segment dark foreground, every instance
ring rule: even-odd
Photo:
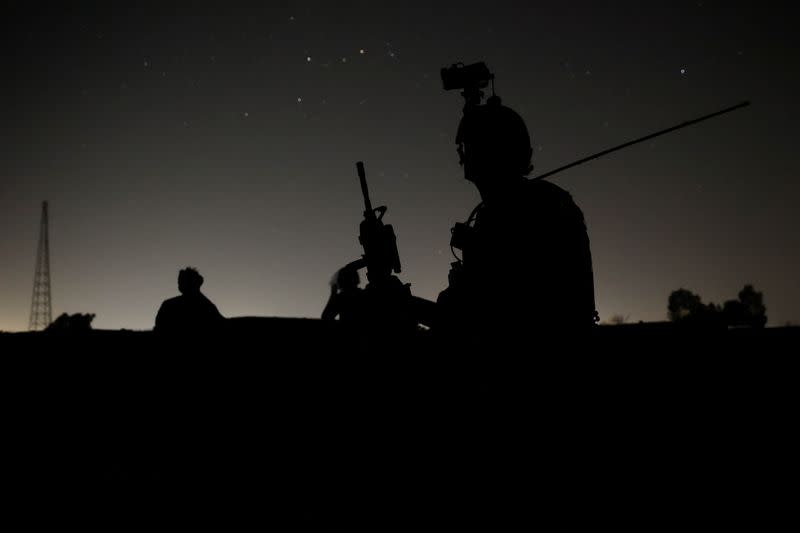
[[[401,339],[369,339],[322,321],[291,319],[233,319],[224,334],[191,341],[159,338],[149,332],[97,331],[82,335],[2,334],[0,340],[6,396],[4,430],[4,484],[15,497],[10,503],[33,522],[47,516],[89,523],[100,518],[111,529],[127,523],[249,525],[318,530],[457,529],[571,531],[612,530],[768,530],[797,528],[793,487],[799,475],[797,430],[798,328],[718,331],[687,330],[665,325],[601,327],[584,339],[552,337],[458,349],[427,334]]]

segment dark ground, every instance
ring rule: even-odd
[[[483,352],[440,345],[428,334],[390,341],[362,338],[334,324],[316,320],[243,318],[230,320],[226,334],[188,341],[159,338],[150,332],[94,331],[82,335],[0,334],[5,396],[5,484],[27,517],[63,516],[115,525],[166,516],[175,523],[278,525],[282,529],[510,529],[554,531],[621,530],[772,530],[797,522],[791,488],[797,481],[798,328],[769,328],[762,330],[694,330],[662,324],[599,327],[588,338],[544,338],[534,347],[512,343]]]

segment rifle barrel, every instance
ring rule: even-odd
[[[362,161],[358,161],[356,164],[361,186],[362,194],[364,199],[365,209],[365,213],[372,213],[373,211],[369,195],[368,187],[365,172],[364,165]]]
[[[653,138],[697,123],[738,109],[750,105],[750,101],[745,101],[734,106],[697,118],[657,132],[600,152],[543,174],[530,179],[535,180],[542,179],[581,164],[627,147]]]

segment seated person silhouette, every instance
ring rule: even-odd
[[[200,290],[204,280],[197,270],[191,267],[179,271],[178,280],[178,288],[182,295],[165,300],[161,305],[155,320],[155,331],[163,333],[207,333],[219,328],[223,324],[224,318],[215,306]]]
[[[334,320],[338,317],[341,321],[356,321],[362,312],[364,304],[364,298],[363,289],[359,288],[360,278],[357,268],[364,262],[360,260],[349,264],[339,269],[331,282],[331,293],[321,316],[322,320]]]

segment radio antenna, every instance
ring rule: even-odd
[[[625,143],[581,159],[530,179],[533,180],[539,180],[553,175],[573,167],[622,149],[688,126],[695,124],[750,105],[750,101],[744,101],[734,106],[694,119],[660,131]]]

